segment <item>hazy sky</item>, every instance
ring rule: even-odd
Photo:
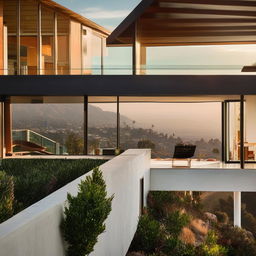
[[[149,128],[153,123],[157,130],[189,136],[203,137],[214,136],[219,137],[220,131],[220,111],[219,104],[196,104],[192,105],[184,104],[160,104],[154,105],[122,105],[122,113],[131,119],[144,126]],[[219,66],[231,67],[231,70],[218,70],[204,71],[205,74],[210,73],[240,73],[241,67],[245,65],[251,65],[256,63],[256,46],[250,45],[234,46],[216,46],[164,47],[161,48],[157,47],[147,49],[147,65],[154,65],[167,66],[174,65],[200,65],[205,67],[214,65]],[[59,3],[79,13],[112,31],[133,9],[141,1],[137,0],[54,0]],[[109,48],[107,57],[104,59],[105,67],[126,67],[131,65],[131,48]],[[105,110],[111,110],[111,105],[97,105]],[[167,71],[163,71],[155,70],[147,73],[152,73],[159,74]],[[125,70],[119,72],[125,74],[129,74],[129,71]],[[189,73],[185,69],[179,73]]]

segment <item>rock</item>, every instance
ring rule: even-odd
[[[204,236],[207,235],[209,227],[209,225],[207,223],[200,219],[196,219],[192,220],[190,225],[191,225],[192,232],[193,230],[195,234],[204,235]]]
[[[204,214],[207,219],[211,222],[217,223],[218,221],[217,216],[214,214],[209,212],[205,212]]]

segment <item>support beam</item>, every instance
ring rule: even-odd
[[[120,103],[119,96],[117,96],[117,149],[120,149]]]
[[[37,51],[38,57],[38,61],[37,66],[38,64],[37,71],[38,69],[37,74],[39,75],[43,74],[42,65],[42,35],[41,22],[42,10],[41,6],[42,7],[41,3],[38,3],[38,13],[37,30],[37,38],[38,36],[37,43],[37,47],[38,47]]]
[[[244,164],[245,166],[244,160],[245,162],[244,157],[244,95],[241,95],[240,98],[240,168],[243,169],[244,169]]]
[[[4,32],[3,15],[3,0],[0,0],[0,75],[2,75],[4,70]]]
[[[84,155],[88,155],[88,96],[84,96]]]
[[[20,75],[21,70],[21,66],[20,49],[20,37],[21,33],[20,28],[20,22],[21,18],[20,20],[21,12],[20,14],[21,9],[21,5],[20,0],[17,0],[17,46],[16,44],[17,50],[16,48],[17,54],[17,75]]]
[[[226,128],[227,130],[226,123],[226,102],[222,102],[221,105],[221,138],[222,138],[221,142],[222,148],[221,150],[222,162],[225,162],[226,160]]]
[[[5,157],[5,147],[4,143],[5,145],[4,138],[4,102],[2,101],[0,101],[0,157],[1,159]]]
[[[242,227],[241,226],[241,192],[234,192],[234,226]]]
[[[137,21],[134,25],[133,45],[133,62],[132,60],[133,66],[133,75],[145,74],[146,73],[145,69],[146,61],[146,47],[141,44],[139,40],[138,31],[138,26]]]
[[[4,102],[4,133],[5,145],[6,155],[12,155],[13,152],[12,147],[12,108],[10,100],[10,98],[6,98]]]

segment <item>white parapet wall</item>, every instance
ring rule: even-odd
[[[118,156],[104,164],[99,168],[102,170],[106,183],[109,196],[114,194],[114,199],[112,205],[112,210],[106,222],[106,232],[100,235],[92,256],[125,256],[136,230],[140,211],[140,180],[144,177],[144,200],[150,187],[150,158],[151,154],[150,150],[131,149]],[[65,256],[64,242],[60,230],[60,224],[63,217],[63,207],[65,203],[67,193],[76,194],[78,189],[78,185],[82,179],[91,174],[91,172],[77,179],[11,218],[0,225],[0,256]]]

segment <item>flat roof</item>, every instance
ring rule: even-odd
[[[103,27],[75,12],[59,4],[54,1],[50,0],[39,0],[41,3],[48,7],[64,14],[80,22],[84,25],[89,27],[107,37],[110,33],[110,31]]]
[[[196,45],[241,44],[252,44],[256,43],[256,0],[142,0],[140,3],[127,17],[112,33],[107,40],[108,46],[118,46],[131,45],[135,34],[137,35],[137,39],[141,44],[146,46]]]

